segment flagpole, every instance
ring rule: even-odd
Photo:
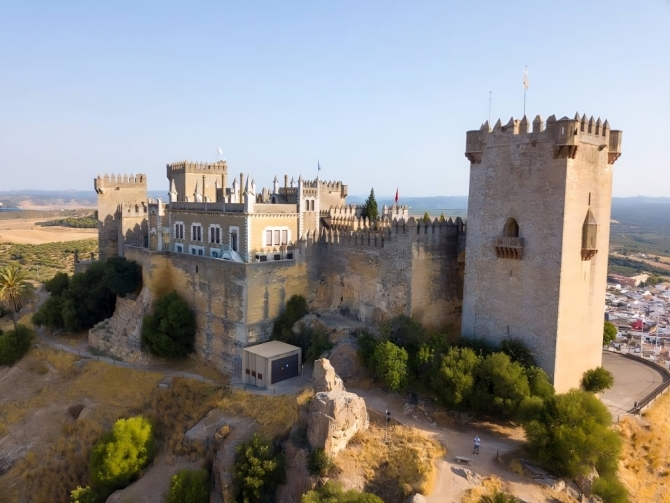
[[[491,109],[492,95],[492,91],[489,91],[489,106],[488,121],[490,125],[491,123]]]

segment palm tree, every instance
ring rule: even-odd
[[[12,312],[15,331],[18,328],[17,323],[17,312],[32,298],[34,286],[28,282],[28,273],[15,265],[8,265],[0,270],[0,301],[6,303]]]

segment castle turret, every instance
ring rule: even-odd
[[[199,163],[188,161],[175,162],[167,165],[167,175],[171,188],[171,194],[173,183],[176,192],[178,195],[176,201],[194,200],[198,199],[202,201],[217,201],[217,193],[224,194],[227,186],[227,165],[226,161],[218,161],[214,163]],[[217,181],[219,186],[224,191],[217,191]],[[198,195],[196,198],[196,186]]]
[[[607,267],[612,178],[612,165],[620,154],[621,131],[610,131],[607,121],[563,117],[558,121],[552,114],[544,125],[539,115],[534,119],[530,133],[527,117],[504,124],[498,121],[491,132],[487,121],[480,129],[466,132],[466,156],[470,162],[470,177],[462,331],[463,336],[484,338],[496,343],[508,338],[521,339],[533,352],[539,364],[552,379],[557,391],[562,392],[579,385],[583,372],[601,365],[604,297]]]
[[[114,256],[124,256],[124,244],[128,242],[135,245],[143,246],[148,235],[147,226],[147,184],[146,175],[142,174],[132,175],[105,175],[94,178],[94,188],[98,196],[98,224],[99,256],[101,261]]]

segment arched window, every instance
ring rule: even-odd
[[[513,218],[509,218],[506,222],[503,231],[503,237],[519,237],[519,227],[517,221]]]
[[[588,210],[582,229],[582,248],[581,252],[582,260],[590,260],[597,252],[597,222],[590,209]]]

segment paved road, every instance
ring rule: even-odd
[[[608,408],[613,415],[615,421],[634,407],[635,402],[639,402],[657,388],[663,381],[663,373],[643,363],[606,350],[603,354],[603,366],[614,375],[614,386],[600,395],[601,400]]]

